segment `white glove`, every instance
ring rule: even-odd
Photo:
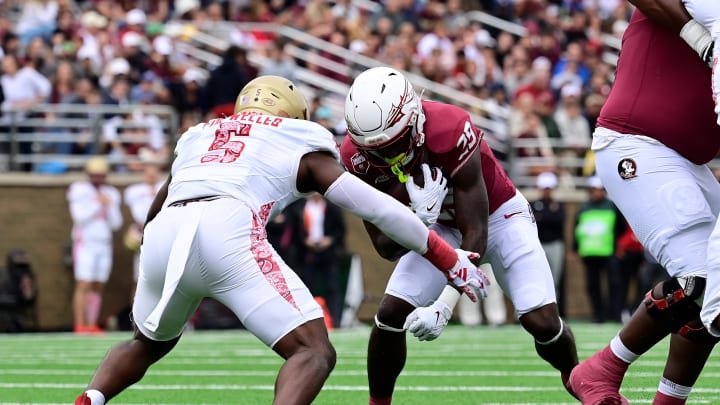
[[[452,315],[452,310],[446,305],[440,301],[436,301],[428,307],[418,307],[408,315],[404,324],[403,328],[411,333],[421,341],[428,341],[435,340],[441,334]]]
[[[412,176],[409,176],[408,180],[405,184],[410,200],[410,207],[421,220],[427,225],[431,224],[436,222],[441,210],[443,201],[448,192],[447,185],[447,181],[439,168],[432,168],[424,162],[421,167],[424,175],[424,183],[423,187],[419,187],[413,180]]]
[[[487,297],[488,293],[488,287],[490,284],[488,277],[475,265],[469,260],[479,258],[479,253],[465,251],[461,249],[455,249],[458,255],[458,263],[451,269],[446,274],[449,281],[464,292],[473,302],[477,302],[478,298],[483,299]]]

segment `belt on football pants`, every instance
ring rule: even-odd
[[[168,205],[168,207],[183,207],[190,203],[199,202],[211,201],[226,197],[222,195],[215,195],[211,196],[206,196],[188,199],[176,201]]]
[[[163,314],[167,306],[175,292],[185,270],[190,248],[192,244],[202,215],[205,209],[201,207],[197,207],[197,209],[189,209],[187,213],[183,213],[184,220],[177,232],[171,248],[162,291],[160,299],[148,317],[143,323],[146,328],[152,332],[156,332],[159,326]],[[214,200],[223,196],[214,196]]]

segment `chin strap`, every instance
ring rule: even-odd
[[[399,181],[404,184],[408,181],[408,175],[404,172],[400,163],[396,163],[391,166],[391,172],[397,176]]]

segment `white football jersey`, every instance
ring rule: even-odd
[[[206,196],[224,195],[240,200],[257,213],[263,212],[271,218],[292,202],[304,196],[296,187],[300,159],[307,153],[315,151],[328,151],[339,161],[338,146],[332,134],[322,126],[310,121],[285,118],[246,112],[196,125],[190,128],[180,137],[175,149],[176,156],[171,169],[172,180],[169,187],[167,203]]]
[[[132,216],[133,221],[138,224],[144,224],[147,214],[156,194],[164,184],[164,180],[152,185],[143,182],[130,185],[124,191],[123,200],[128,207]]]
[[[105,242],[112,241],[112,232],[122,227],[122,215],[120,210],[121,198],[119,191],[111,185],[104,184],[97,188],[85,180],[80,180],[71,184],[66,194],[67,199],[69,203],[71,216],[73,221],[73,239],[77,241],[93,242]],[[98,200],[98,193],[104,194],[112,200],[107,206],[103,206]]]

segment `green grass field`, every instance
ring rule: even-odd
[[[393,404],[399,405],[452,404],[576,404],[561,386],[559,374],[535,355],[531,339],[519,326],[471,329],[453,325],[435,342],[410,341],[407,367],[398,382]],[[274,377],[281,363],[280,358],[245,331],[204,332],[194,331],[186,334],[172,353],[153,367],[142,381],[115,399],[112,404],[267,404],[271,403]],[[69,404],[82,391],[99,361],[112,344],[128,337],[130,333],[114,333],[103,336],[75,336],[71,334],[0,335],[0,404]],[[369,328],[332,331],[331,338],[338,352],[337,366],[314,404],[320,405],[367,404],[365,352]],[[622,391],[633,404],[650,403],[663,368],[667,346],[664,342],[636,362],[627,375]],[[580,357],[584,359],[608,343],[620,327],[616,324],[600,325],[573,323]],[[690,404],[720,404],[720,388],[716,384],[720,371],[716,356],[711,358],[690,399]]]

